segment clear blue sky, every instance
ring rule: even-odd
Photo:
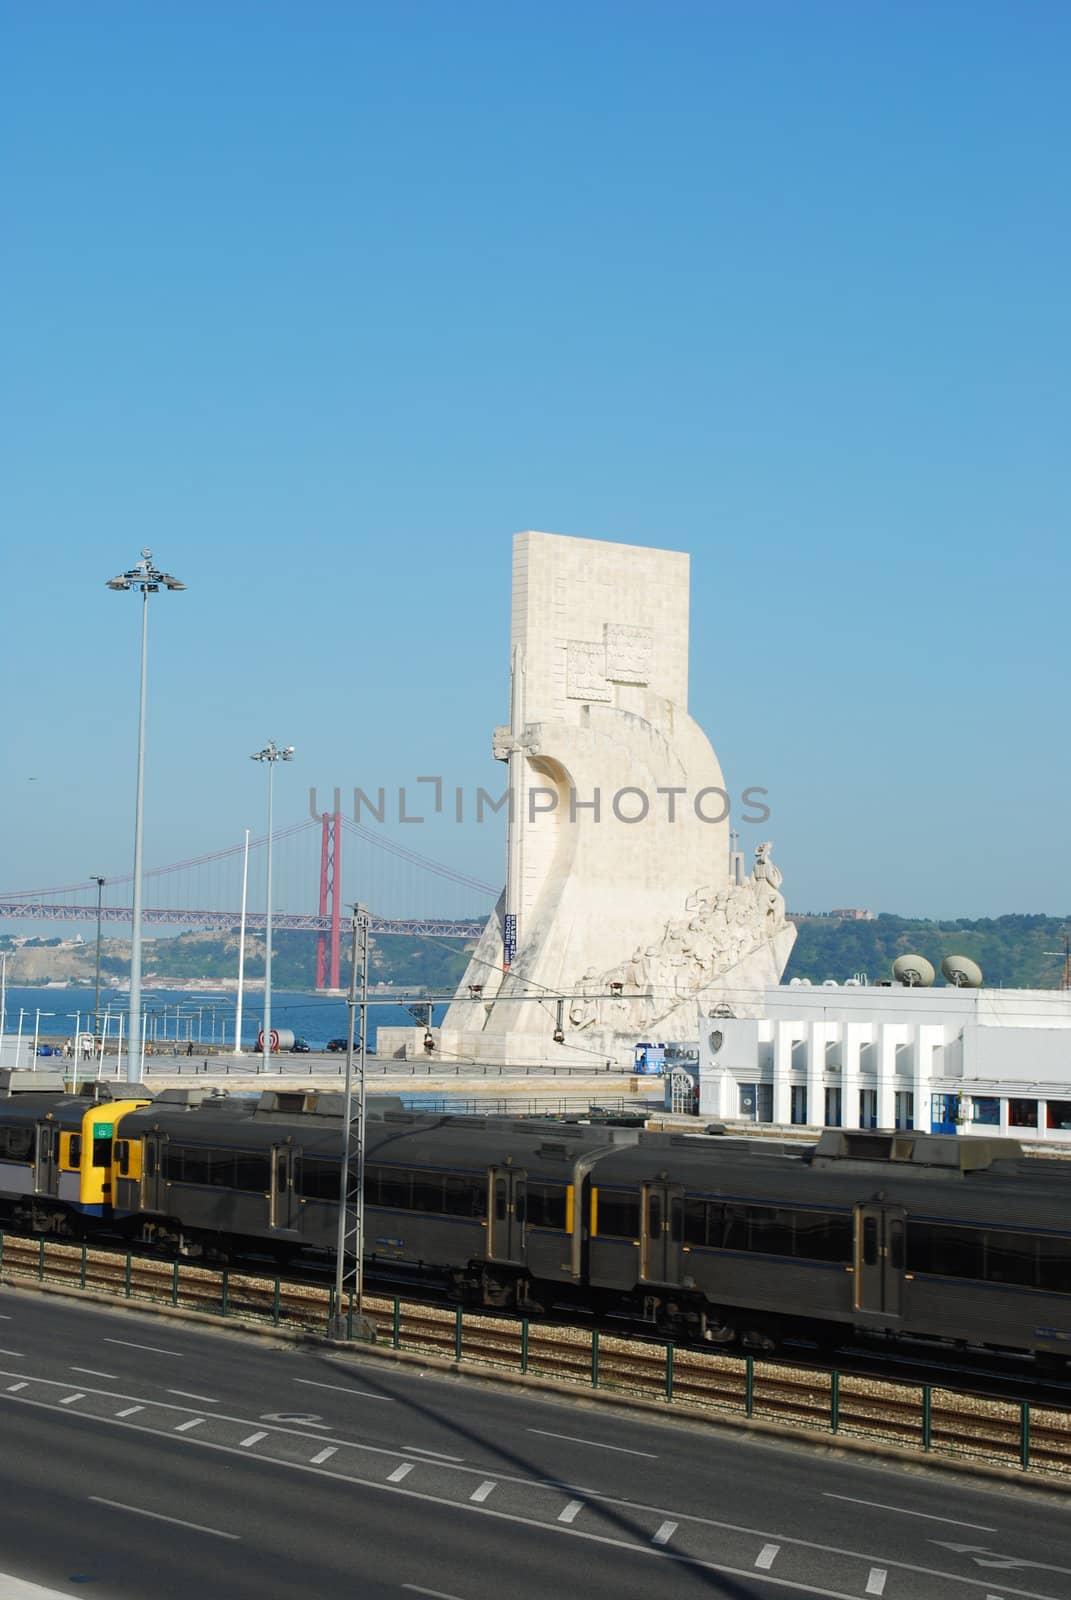
[[[0,5],[0,155],[4,213],[2,394],[4,769],[0,883],[8,889],[128,871],[132,822],[138,602],[102,586],[147,543],[190,590],[153,601],[146,858],[150,866],[226,845],[263,821],[263,774],[246,756],[271,736],[299,746],[299,762],[280,776],[279,822],[303,815],[308,785],[403,783],[421,773],[498,789],[489,730],[506,716],[510,533],[525,527],[687,549],[693,556],[692,702],[734,789],[768,787],[773,837],[791,907],[860,906],[937,916],[1070,909],[1067,702],[1071,7],[1063,4],[738,0],[701,3],[234,3],[19,3]],[[438,824],[394,833],[480,877],[501,876],[499,831]]]

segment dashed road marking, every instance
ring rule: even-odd
[[[825,1491],[824,1497],[837,1499],[848,1503],[852,1503],[928,1520],[934,1520],[978,1531],[997,1532],[997,1528],[970,1523],[958,1518],[945,1517],[913,1510]]]
[[[557,1520],[562,1523],[571,1524],[584,1507],[584,1502],[577,1500],[571,1500],[559,1515]]]
[[[404,1463],[388,1475],[387,1482],[397,1483],[402,1481],[414,1468],[414,1463]]]
[[[183,1359],[182,1353],[125,1340],[110,1337],[106,1337],[103,1342],[129,1347],[160,1354],[178,1359]]]
[[[191,1530],[234,1541],[240,1541],[239,1535],[177,1518],[102,1497],[89,1496],[91,1502],[187,1528]]]
[[[267,1431],[262,1430],[253,1433],[244,1439],[240,1441],[240,1448],[248,1448],[258,1443],[268,1437]]]
[[[329,1446],[319,1452],[311,1458],[312,1465],[318,1465],[322,1464],[337,1452],[337,1447],[333,1446]]]
[[[460,1597],[440,1591],[435,1591],[425,1587],[413,1584],[403,1584],[402,1589],[425,1596],[432,1600],[460,1600]]]
[[[7,1392],[16,1392],[24,1389],[30,1385],[24,1381],[22,1382],[18,1382],[7,1386]]]
[[[205,1419],[197,1417],[186,1421],[177,1425],[172,1431],[183,1433],[188,1432],[202,1425]]]
[[[662,1546],[666,1545],[679,1526],[675,1521],[666,1520],[662,1522],[652,1539],[652,1544]]]
[[[657,1455],[644,1451],[623,1447],[583,1438],[555,1433],[540,1429],[530,1428],[525,1431],[542,1436],[604,1449],[619,1453],[623,1453],[648,1459],[658,1459]]]
[[[146,1408],[141,1405],[134,1405],[119,1411],[115,1415],[119,1418],[126,1418],[144,1410]]]
[[[5,1349],[0,1350],[0,1355],[3,1355],[19,1359],[25,1359],[24,1354],[13,1350]]]
[[[779,1544],[766,1542],[756,1559],[755,1564],[756,1569],[769,1570],[772,1566],[781,1548]]]
[[[175,1389],[167,1389],[166,1392],[185,1398],[191,1398],[202,1403],[213,1404],[219,1404],[218,1400],[214,1398]]]
[[[58,1404],[66,1406],[70,1405],[86,1397],[84,1392],[77,1392],[60,1399]]]
[[[447,1462],[456,1463],[462,1462],[464,1458],[420,1447],[406,1446],[400,1447],[403,1452],[421,1455]]]
[[[469,1497],[472,1502],[483,1503],[494,1490],[496,1486],[495,1482],[488,1480],[484,1480]]]
[[[879,1596],[883,1594],[887,1578],[887,1569],[872,1567],[869,1572],[865,1592],[869,1595]]]
[[[394,1404],[394,1397],[357,1389],[347,1386],[331,1384],[315,1380],[296,1378],[295,1382],[308,1386],[312,1386],[365,1398],[370,1398],[389,1401]]]
[[[86,1375],[96,1376],[114,1381],[118,1381],[116,1375],[101,1371],[97,1369],[89,1369],[77,1366],[71,1365],[70,1370]]]

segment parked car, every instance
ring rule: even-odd
[[[346,1052],[348,1043],[347,1038],[333,1038],[328,1041],[326,1047],[327,1051],[333,1053]]]
[[[302,1038],[296,1038],[290,1047],[291,1053],[311,1053],[312,1048],[308,1041]]]

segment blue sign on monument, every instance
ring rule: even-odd
[[[504,917],[504,948],[503,963],[504,969],[508,970],[511,965],[516,953],[516,914],[507,913]]]

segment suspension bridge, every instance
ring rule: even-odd
[[[310,932],[318,935],[317,988],[339,988],[340,946],[345,907],[359,900],[373,909],[370,930],[379,935],[403,934],[446,937],[477,937],[499,893],[495,887],[420,853],[335,811],[295,823],[273,832],[273,869],[277,887],[272,899],[295,905],[314,903],[316,910],[272,909],[272,928]],[[213,852],[144,872],[143,924],[205,931],[239,928],[245,840]],[[40,922],[112,924],[131,921],[132,872],[103,879],[45,888],[0,892],[0,921],[15,919]],[[249,904],[245,922],[249,931],[264,930],[267,910],[258,900],[264,875],[257,870],[268,842],[267,835],[249,839]],[[434,916],[426,915],[426,908],[436,897],[450,906]]]

